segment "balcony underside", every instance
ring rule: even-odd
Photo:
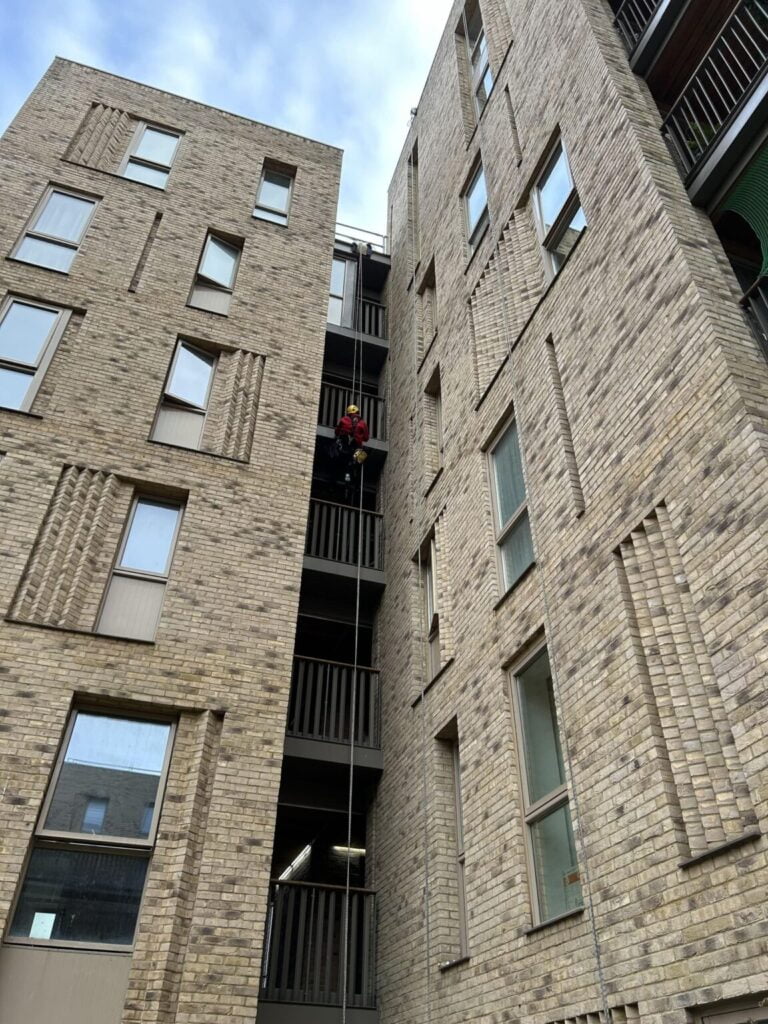
[[[257,1024],[339,1024],[341,1017],[340,1007],[334,1007],[276,1002],[261,1000],[258,1007]],[[348,1008],[346,1016],[347,1024],[378,1024],[379,1016],[377,1009]]]
[[[325,361],[343,366],[351,362],[355,352],[356,332],[351,328],[326,324]],[[370,374],[379,375],[389,353],[389,346],[388,341],[366,334],[360,334],[359,339],[362,343],[362,355],[364,371]]]
[[[332,605],[337,606],[341,603],[348,608],[354,606],[357,574],[358,569],[356,565],[305,555],[303,561],[302,588],[311,591],[323,591]],[[377,605],[386,583],[386,576],[384,570],[362,567],[360,571],[361,589],[361,604],[369,611]]]
[[[733,10],[735,0],[663,0],[640,40],[630,60],[634,71],[644,75],[655,100],[663,112],[667,111],[679,96]]]
[[[348,743],[340,743],[286,736],[284,751],[285,758],[293,758],[301,760],[321,761],[327,763],[348,765],[350,761],[350,748]],[[357,767],[380,772],[383,771],[383,756],[381,750],[363,746],[356,745],[354,751],[354,762]]]

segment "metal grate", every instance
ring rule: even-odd
[[[380,514],[364,510],[361,516],[356,508],[311,498],[306,545],[306,555],[348,564],[358,564],[358,529],[362,529],[362,567],[369,569],[383,569],[382,544],[383,522]]]
[[[331,742],[350,743],[352,731],[351,713],[353,692],[356,688],[354,741],[357,746],[378,749],[380,745],[379,714],[379,673],[371,668],[358,668],[356,673],[353,665],[296,657],[294,663],[287,729],[287,734],[293,737]]]

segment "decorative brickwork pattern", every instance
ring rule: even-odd
[[[63,470],[38,539],[27,566],[12,609],[12,617],[41,624],[77,629],[88,629],[94,624],[84,620],[84,614],[96,582],[95,568],[107,532],[116,513],[121,488],[131,490],[113,475],[83,468],[69,466]]]
[[[219,356],[209,419],[204,432],[202,449],[243,462],[249,462],[256,421],[265,359],[258,354],[241,350],[220,352]]]
[[[128,147],[136,122],[127,112],[98,103],[93,103],[66,152],[66,159],[99,170],[115,172],[117,171]]]
[[[684,570],[666,506],[660,505],[645,519],[619,547],[662,729],[676,783],[692,856],[741,835],[747,825],[754,825],[754,814],[717,684],[690,595]]]

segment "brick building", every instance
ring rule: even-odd
[[[334,223],[340,159],[338,150],[58,59],[4,137],[0,362],[2,802],[0,1024],[130,1024],[460,1022],[742,1024],[768,1015],[766,860],[765,612],[768,390],[766,353],[768,6],[761,0],[456,0],[389,189],[389,243]],[[352,401],[372,429],[362,465],[332,429]]]

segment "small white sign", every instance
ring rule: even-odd
[[[29,938],[50,939],[56,919],[56,913],[51,913],[35,912],[29,934]]]

